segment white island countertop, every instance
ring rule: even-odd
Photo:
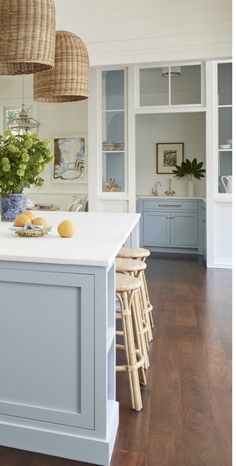
[[[8,228],[13,224],[6,222],[0,222],[0,261],[12,261],[76,265],[105,267],[111,265],[120,249],[138,223],[141,214],[113,213],[85,213],[63,212],[45,212],[35,212],[35,216],[43,216],[52,227],[52,232],[45,236],[40,238],[24,238],[18,236]],[[75,235],[71,238],[61,238],[57,233],[57,225],[61,222],[66,219],[74,222],[76,229]]]

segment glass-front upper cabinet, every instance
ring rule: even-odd
[[[225,62],[223,63],[218,63],[217,67],[218,97],[217,105],[218,125],[218,193],[232,193],[232,63]]]
[[[202,105],[202,66],[200,63],[191,65],[160,67],[151,67],[139,68],[139,107],[177,106],[196,105]]]
[[[113,70],[107,70],[102,72],[102,192],[124,192],[126,189],[125,177],[126,155],[126,73],[125,69]]]

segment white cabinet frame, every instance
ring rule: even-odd
[[[205,63],[200,61],[195,61],[191,62],[173,62],[167,64],[163,62],[139,65],[135,66],[135,113],[138,114],[165,113],[195,112],[206,111],[205,100]],[[160,68],[165,67],[169,68],[179,66],[190,66],[193,65],[201,65],[201,104],[195,104],[173,105],[171,103],[171,79],[169,79],[169,101],[168,105],[142,106],[140,104],[140,70],[147,68]]]

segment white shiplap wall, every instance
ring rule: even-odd
[[[159,195],[163,195],[168,188],[168,181],[172,177],[172,187],[178,196],[187,196],[187,182],[183,180],[179,180],[175,177],[171,175],[156,174],[156,144],[166,142],[179,142],[184,143],[184,157],[192,160],[195,156],[199,162],[201,161],[205,162],[205,113],[200,113],[171,114],[157,115],[138,115],[136,118],[136,184],[137,194],[142,195],[151,195],[153,189],[156,181],[161,182],[161,187],[158,186]],[[195,195],[205,197],[205,179],[195,182]]]
[[[77,34],[85,41],[89,51],[91,65],[120,64],[147,62],[188,60],[227,57],[231,56],[231,0],[121,0],[117,1],[107,0],[56,0],[57,16],[57,22],[58,28],[68,30]]]

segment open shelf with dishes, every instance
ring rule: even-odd
[[[219,62],[217,65],[217,90],[218,94],[217,103],[217,123],[218,145],[218,161],[217,165],[218,169],[218,193],[230,195],[232,192],[232,63],[228,62]]]

